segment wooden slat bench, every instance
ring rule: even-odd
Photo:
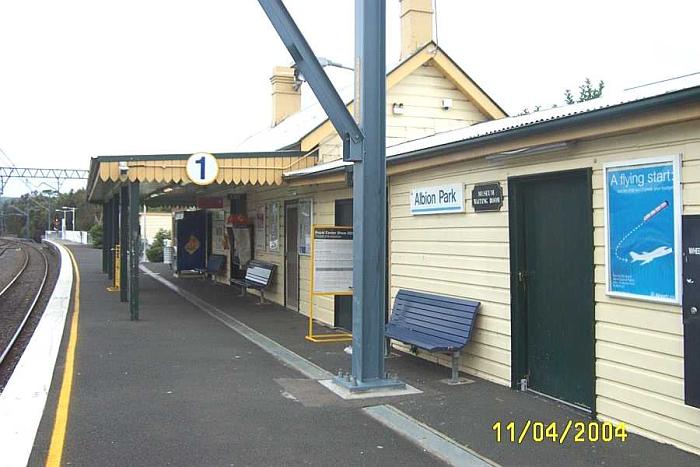
[[[430,352],[452,353],[452,373],[450,383],[456,385],[459,381],[459,372],[458,368],[460,353],[470,339],[474,322],[480,302],[412,291],[401,289],[396,295],[390,319],[386,326],[385,336]]]
[[[252,288],[258,290],[260,294],[260,300],[259,304],[265,304],[264,291],[271,283],[277,265],[257,260],[250,260],[247,266],[246,273],[244,279],[231,279],[231,283],[241,287],[241,296],[244,296],[248,288]]]

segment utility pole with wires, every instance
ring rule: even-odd
[[[21,179],[30,192],[37,191],[37,187],[33,186],[28,179],[51,180],[56,184],[53,185],[44,181],[40,182],[38,186],[45,185],[51,189],[42,192],[48,198],[47,205],[42,204],[32,197],[28,197],[29,201],[41,209],[45,210],[47,214],[47,223],[46,230],[51,230],[51,219],[53,212],[51,208],[51,202],[49,194],[56,196],[59,194],[63,183],[67,180],[86,180],[89,174],[89,170],[76,169],[34,168],[18,167],[2,148],[0,148],[0,154],[9,164],[9,166],[0,166],[0,211],[3,211],[4,198],[3,198],[6,185],[11,178],[17,178]],[[0,216],[0,233],[6,233],[6,226],[4,216]],[[73,224],[75,224],[75,219],[73,216]]]

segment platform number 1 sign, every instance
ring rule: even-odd
[[[218,164],[216,159],[211,153],[195,153],[188,158],[186,166],[186,171],[188,176],[193,183],[200,185],[207,185],[212,183],[216,178],[218,174]]]

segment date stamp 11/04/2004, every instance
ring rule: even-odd
[[[608,443],[616,441],[623,442],[628,438],[624,423],[617,425],[610,422],[602,422],[592,421],[586,422],[569,420],[565,423],[551,422],[547,423],[540,421],[527,420],[523,423],[519,424],[514,421],[504,422],[498,420],[492,426],[497,443],[505,443],[520,444],[531,441],[535,443],[554,443],[563,444],[568,441],[575,443],[594,443],[601,442]]]

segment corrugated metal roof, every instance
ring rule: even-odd
[[[292,171],[284,172],[284,177],[289,178],[302,177],[308,175],[315,174],[327,171],[331,171],[339,168],[353,165],[353,162],[346,162],[342,159],[338,159],[327,163],[320,164],[306,168]]]
[[[546,110],[527,115],[510,117],[479,123],[471,126],[401,143],[387,148],[387,158],[409,154],[413,152],[500,133],[504,133],[516,129],[536,125],[540,123],[556,120],[609,108],[692,88],[700,87],[700,72],[690,75],[684,76],[630,89],[614,94],[584,102]],[[291,178],[308,176],[338,169],[353,164],[340,160],[334,161],[299,170],[285,172],[283,176]]]
[[[405,142],[387,148],[387,157],[396,156],[421,150],[509,131],[515,129],[531,126],[541,123],[605,109],[700,86],[700,73],[693,74],[634,88],[581,103],[573,104],[541,111],[530,114],[504,118],[476,124],[471,126]]]

